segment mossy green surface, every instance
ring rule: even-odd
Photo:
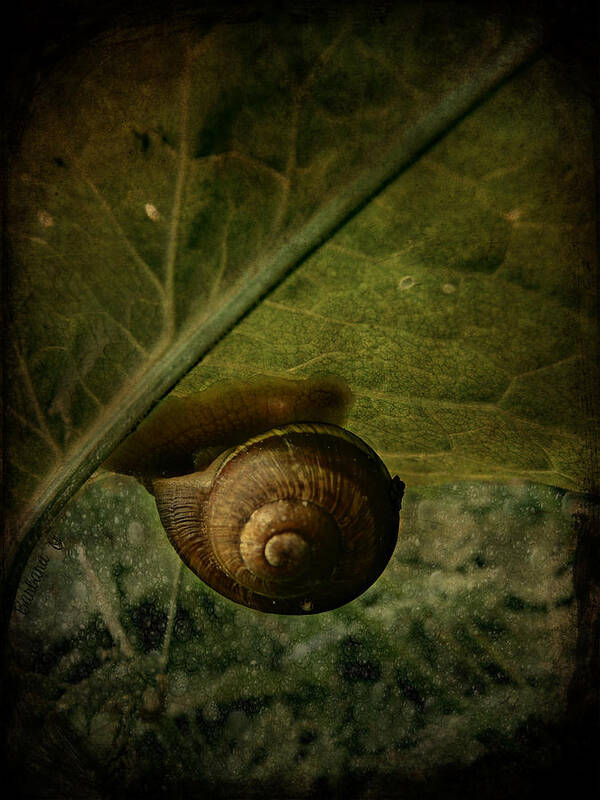
[[[18,712],[12,756],[24,766],[41,765],[32,781],[55,780],[42,767],[53,760],[56,732],[74,742],[79,770],[87,763],[98,787],[108,779],[134,795],[155,780],[160,762],[160,784],[151,789],[158,796],[172,796],[186,787],[209,787],[227,797],[253,789],[269,796],[313,796],[319,786],[334,787],[347,776],[395,777],[398,781],[430,780],[448,764],[463,768],[516,744],[525,730],[559,724],[565,712],[567,687],[573,670],[576,625],[571,569],[574,545],[569,496],[553,488],[531,485],[454,484],[406,495],[399,542],[391,563],[377,583],[356,601],[335,611],[308,617],[271,616],[237,606],[204,586],[181,562],[166,540],[150,496],[132,479],[105,476],[83,490],[55,534],[63,549],[42,544],[25,571],[17,599],[18,608],[41,552],[50,558],[26,613],[14,612],[11,629]],[[63,780],[76,782],[77,774],[68,761]],[[22,734],[34,718],[38,726],[35,738]]]

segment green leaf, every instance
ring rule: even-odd
[[[147,30],[118,32],[79,53],[44,82],[37,93],[11,181],[12,302],[17,310],[11,358],[14,378],[8,412],[11,422],[9,489],[20,512],[13,523],[16,537],[88,474],[128,430],[213,342],[296,262],[436,135],[530,53],[537,39],[530,31],[512,31],[507,20],[470,15],[456,32],[445,27],[451,10],[413,8],[394,11],[383,21],[359,12],[295,24],[287,18],[205,27],[186,21]],[[435,51],[436,67],[421,56]]]
[[[541,61],[484,98],[533,56],[542,41],[539,26],[509,14],[457,13],[453,4],[406,4],[374,15],[362,10],[297,19],[257,15],[249,21],[208,24],[199,15],[149,27],[116,29],[65,61],[39,85],[10,177],[8,230],[12,262],[10,303],[15,310],[8,364],[11,380],[7,406],[8,562],[32,527],[37,534],[123,437],[199,358],[213,350],[178,391],[203,388],[224,375],[337,373],[347,377],[357,398],[349,426],[381,451],[388,464],[413,484],[466,477],[523,477],[581,489],[593,486],[588,414],[579,412],[580,376],[590,386],[590,356],[582,345],[593,333],[582,275],[593,248],[590,109],[573,80],[551,61]],[[265,294],[308,255],[302,266],[264,301]]]
[[[594,256],[595,217],[589,107],[573,90],[567,96],[562,77],[551,59],[542,59],[501,89],[356,215],[243,321],[179,384],[178,393],[202,389],[217,377],[263,372],[303,376],[325,368],[346,378],[357,396],[347,424],[383,455],[389,467],[411,486],[473,478],[501,481],[522,478],[578,490],[593,488],[596,480],[593,398],[600,380],[595,356],[596,322],[586,275]]]

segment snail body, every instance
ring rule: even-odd
[[[224,444],[217,455],[212,432],[203,429],[195,442],[203,446],[193,460],[203,468],[172,476],[172,458],[167,475],[141,476],[155,498],[161,521],[172,544],[186,565],[211,587],[229,599],[260,611],[287,614],[317,613],[339,607],[361,594],[382,573],[395,547],[404,485],[396,476],[393,480],[382,461],[366,443],[337,424],[349,401],[349,393],[345,384],[329,378],[301,381],[238,382],[232,395],[228,389],[219,398],[221,411],[227,401],[229,427],[220,431]],[[249,386],[253,397],[262,399],[262,409],[251,412],[254,435],[248,436],[248,410],[237,419],[231,417],[233,395],[247,398]],[[134,434],[140,441],[128,443],[122,462],[135,474],[143,471],[131,454],[144,455],[144,424]],[[206,392],[196,396],[195,424],[202,417],[209,419]],[[163,420],[162,430],[175,430],[170,411]],[[176,424],[187,430],[185,447],[190,450],[190,427],[179,420]],[[108,465],[121,472],[118,450]],[[218,400],[217,386],[208,400]],[[214,459],[206,466],[209,453]],[[157,430],[160,420],[151,423]],[[323,419],[309,420],[317,414]]]

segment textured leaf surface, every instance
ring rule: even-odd
[[[458,768],[523,747],[561,720],[574,661],[575,611],[570,565],[574,546],[570,496],[549,487],[458,484],[406,496],[399,543],[392,562],[376,585],[349,606],[316,617],[271,617],[231,604],[200,583],[168,545],[151,498],[133,479],[106,476],[87,485],[55,532],[54,544],[42,543],[26,567],[10,629],[17,699],[12,754],[33,797],[41,786],[66,796],[85,787],[88,796],[105,796],[107,782],[119,787],[120,796],[154,790],[157,780],[165,797],[203,786],[226,797],[258,790],[262,796],[310,796],[351,776],[354,782],[393,779],[417,786],[451,763]],[[551,737],[539,739],[528,754],[530,770],[552,756],[557,745]]]
[[[178,391],[202,388],[216,377],[264,372],[302,376],[329,369],[347,378],[357,397],[348,425],[384,456],[389,467],[411,485],[473,477],[496,480],[519,477],[580,490],[594,486],[595,454],[591,398],[600,382],[594,355],[596,334],[588,275],[594,256],[595,221],[589,109],[549,60],[541,60],[508,84],[398,178],[307,261],[226,338],[181,384]]]
[[[9,234],[13,263],[11,287],[15,322],[9,359],[12,377],[7,417],[10,421],[8,491],[18,513],[11,526],[16,535],[71,493],[145,412],[272,284],[424,146],[470,107],[479,96],[528,56],[536,44],[535,36],[515,31],[512,17],[468,14],[457,25],[453,6],[403,6],[380,17],[369,14],[321,15],[316,22],[290,23],[288,18],[209,26],[184,23],[140,31],[126,29],[80,52],[40,85],[11,178]],[[363,313],[383,313],[387,300],[367,311],[372,299],[365,295]],[[347,286],[355,307],[357,288],[349,272]],[[306,340],[306,359],[318,356]]]

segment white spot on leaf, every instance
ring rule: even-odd
[[[505,217],[508,222],[513,222],[519,220],[522,215],[522,210],[517,208],[518,209],[514,209],[507,213]]]
[[[407,290],[411,288],[415,285],[415,281],[413,277],[408,275],[400,279],[398,283],[398,288],[403,291]]]
[[[455,292],[456,292],[456,287],[454,284],[450,283],[444,283],[441,288],[443,293],[447,294],[451,294]]]
[[[155,222],[159,220],[161,215],[157,209],[153,204],[147,203],[145,206],[145,211],[148,218]]]
[[[43,228],[48,228],[54,225],[54,220],[51,214],[46,211],[42,210],[38,212],[38,219]]]

